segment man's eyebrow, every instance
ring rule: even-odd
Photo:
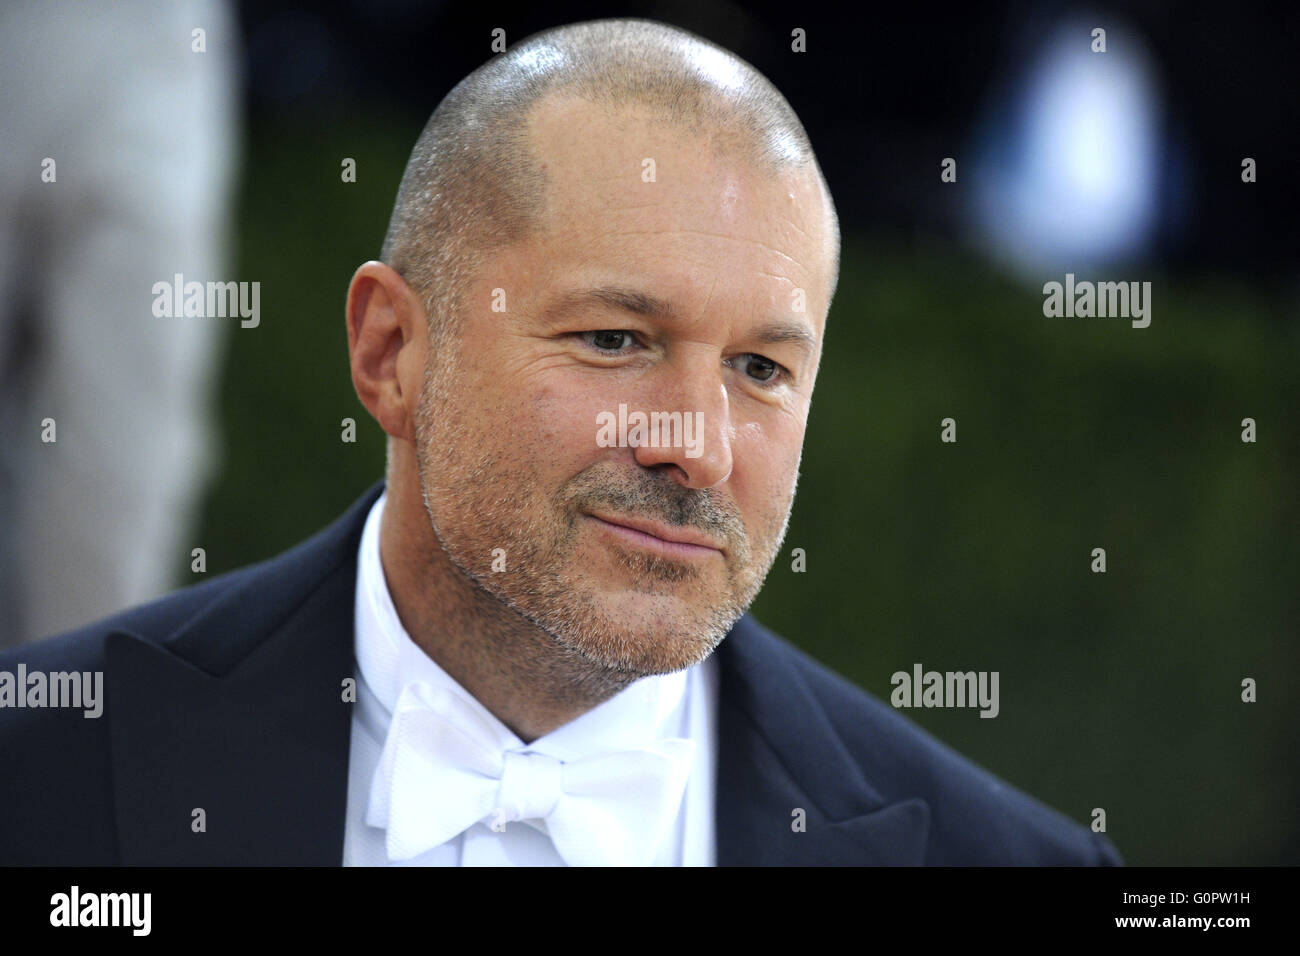
[[[804,324],[779,321],[774,321],[761,326],[750,333],[747,337],[762,344],[793,344],[810,354],[816,350],[817,338]]]
[[[559,296],[547,310],[548,315],[559,315],[594,304],[608,306],[638,315],[669,319],[677,318],[678,313],[671,303],[644,292],[616,287],[605,286],[591,289],[570,291]],[[817,337],[804,323],[775,320],[764,324],[748,333],[747,338],[759,344],[793,344],[809,355],[817,350]]]
[[[567,292],[560,296],[547,311],[552,314],[560,314],[594,304],[602,304],[641,315],[671,319],[677,315],[676,310],[667,302],[643,292],[614,287],[600,287],[592,289]]]

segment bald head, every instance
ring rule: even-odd
[[[489,253],[530,236],[546,226],[550,178],[530,134],[530,118],[539,104],[562,97],[582,100],[601,116],[638,106],[675,129],[708,140],[715,154],[735,156],[762,175],[802,169],[817,175],[833,231],[834,276],[838,274],[839,231],[829,193],[801,122],[779,91],[753,67],[727,51],[688,32],[649,20],[621,19],[574,24],[537,33],[468,75],[440,103],[415,145],[401,183],[382,252],[383,261],[401,274],[424,303],[435,335],[454,328],[462,294]]]

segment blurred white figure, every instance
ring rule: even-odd
[[[1170,161],[1165,146],[1164,100],[1152,60],[1136,31],[1114,17],[1105,18],[1109,45],[1107,52],[1093,52],[1095,19],[1071,18],[1044,35],[1021,80],[1008,84],[1016,93],[995,98],[981,131],[972,170],[977,242],[982,248],[1037,285],[1047,276],[1069,271],[1082,273],[1145,254],[1157,228],[1163,165]]]
[[[215,380],[230,319],[153,317],[151,286],[178,273],[199,280],[229,279],[225,235],[238,136],[238,26],[233,11],[221,0],[177,0],[92,4],[37,0],[7,0],[0,8],[0,491],[0,646],[49,636],[166,592],[189,550],[195,510],[215,460],[210,418]],[[43,443],[41,422],[54,419],[57,442]],[[54,159],[57,182],[42,182],[42,162]],[[193,51],[193,30],[203,29],[206,52]]]

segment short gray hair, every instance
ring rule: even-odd
[[[566,93],[612,108],[633,104],[646,105],[678,127],[703,132],[739,151],[758,168],[773,171],[812,166],[821,181],[835,235],[835,288],[839,258],[839,227],[821,171],[801,122],[781,93],[755,68],[726,50],[688,31],[645,19],[607,19],[551,28],[529,37],[467,75],[438,105],[415,145],[401,182],[380,258],[402,276],[422,300],[435,338],[456,329],[464,294],[487,255],[535,232],[547,206],[547,179],[527,143],[527,121],[532,108],[547,94]]]

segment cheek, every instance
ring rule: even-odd
[[[567,480],[608,452],[597,445],[598,414],[609,409],[609,401],[588,380],[568,381],[562,373],[552,370],[545,374],[516,378],[513,385],[497,398],[491,411],[483,407],[477,428],[489,442],[502,449],[507,458],[528,459],[531,467],[538,472],[557,475],[557,483]]]
[[[782,521],[789,506],[798,468],[803,437],[803,427],[791,418],[765,426],[752,422],[737,428],[732,448],[734,464],[731,482],[738,505],[749,520],[758,519],[767,524]]]

